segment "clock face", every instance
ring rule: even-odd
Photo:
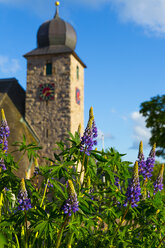
[[[46,101],[50,100],[54,100],[54,91],[55,93],[54,88],[54,84],[50,84],[46,83],[47,84],[40,84],[39,89],[39,96],[40,100],[44,100],[42,101],[46,100]]]

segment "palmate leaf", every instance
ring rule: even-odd
[[[63,185],[59,182],[55,180],[51,180],[51,182],[57,191],[58,191],[62,194],[64,199],[66,199],[66,194],[65,193],[61,187],[62,185],[64,188],[64,185]]]
[[[99,155],[97,151],[91,151],[91,155],[100,162],[108,162],[108,160],[103,157],[104,156]]]
[[[60,156],[55,153],[54,152],[54,156],[56,160],[60,162],[61,161]]]
[[[38,222],[37,223],[34,228],[33,231],[33,232],[37,233],[36,232],[40,233],[38,235],[38,238],[45,232],[47,231],[47,226],[49,225],[49,221],[47,220],[42,220]]]
[[[5,247],[3,246],[7,244],[5,237],[0,233],[0,248],[1,248]]]
[[[65,150],[64,147],[64,143],[62,142],[56,142],[56,143],[62,152],[63,151]]]
[[[77,146],[80,144],[80,138],[78,132],[75,132],[75,136],[70,132],[68,132],[68,133],[71,138],[72,139],[67,139]]]

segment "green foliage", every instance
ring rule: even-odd
[[[77,132],[74,137],[71,133],[70,138],[71,145],[68,149],[62,142],[58,143],[60,152],[54,154],[54,160],[48,158],[44,158],[49,165],[40,165],[39,170],[39,174],[34,176],[30,180],[25,179],[26,188],[32,205],[31,209],[23,211],[18,210],[18,205],[17,198],[20,187],[20,179],[14,175],[13,171],[17,169],[17,165],[10,153],[4,158],[7,170],[0,173],[0,200],[0,243],[2,247],[21,247],[38,248],[42,247],[79,248],[96,248],[100,247],[119,248],[146,248],[150,247],[153,248],[164,247],[165,227],[165,195],[159,192],[155,195],[153,193],[153,182],[149,181],[145,185],[141,176],[140,179],[142,194],[138,207],[132,208],[123,206],[126,197],[125,194],[130,180],[132,176],[131,162],[123,160],[124,155],[111,148],[105,151],[92,150],[90,157],[80,151],[80,139]],[[67,181],[72,180],[79,204],[79,210],[70,216],[64,213],[63,207],[68,196]],[[22,143],[15,143],[23,154],[29,153],[29,161],[33,161],[37,156],[38,147],[34,144],[26,144],[25,138]],[[150,191],[150,198],[145,198],[143,194],[146,191]],[[84,177],[81,182],[82,172],[79,166],[84,167]],[[156,167],[153,177],[154,181],[159,171]],[[115,186],[115,179],[116,175],[119,179],[119,186]],[[14,194],[16,198],[14,201]]]
[[[165,137],[165,95],[159,96],[159,95],[155,97],[152,97],[150,101],[143,102],[140,107],[140,114],[141,112],[143,116],[146,117],[146,127],[151,128],[151,134],[150,143],[152,146],[155,142],[158,148],[159,146],[159,151],[158,149],[156,153],[158,157],[159,156],[165,157],[165,141],[164,143]]]

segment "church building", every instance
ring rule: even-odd
[[[29,52],[24,55],[27,61],[27,76],[26,93],[15,78],[4,79],[0,79],[0,107],[4,109],[7,121],[11,131],[9,139],[9,152],[15,149],[10,145],[16,141],[22,141],[23,133],[26,137],[27,143],[34,142],[41,146],[40,156],[53,157],[53,148],[55,148],[55,143],[59,141],[64,141],[69,137],[68,132],[74,133],[77,130],[80,123],[83,131],[84,117],[84,69],[86,66],[75,51],[77,36],[73,26],[59,17],[59,2],[56,2],[56,12],[53,19],[42,24],[39,28],[37,34],[37,48]],[[22,178],[28,167],[27,161],[23,161],[19,173]]]

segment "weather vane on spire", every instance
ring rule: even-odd
[[[55,2],[56,9],[55,18],[58,17],[59,17],[59,10],[58,6],[60,5],[60,2],[58,1]]]

